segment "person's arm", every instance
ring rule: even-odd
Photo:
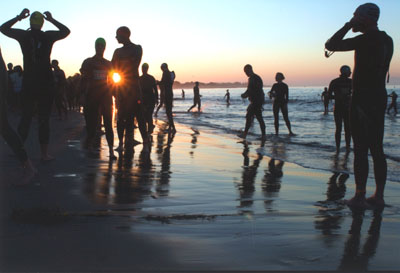
[[[51,13],[47,11],[45,12],[44,13],[44,18],[48,21],[50,22],[60,30],[58,31],[49,31],[45,32],[48,33],[53,36],[54,41],[60,40],[65,38],[66,37],[70,34],[70,30],[64,25],[53,18]]]
[[[28,17],[29,15],[29,10],[25,8],[26,9],[23,9],[21,13],[14,18],[6,22],[2,25],[0,27],[0,32],[1,32],[5,35],[11,38],[18,39],[25,31],[21,29],[13,29],[12,27],[15,23],[24,19]]]
[[[333,100],[335,98],[334,93],[334,87],[333,80],[329,85],[328,91],[328,95],[327,93],[329,100]]]
[[[289,100],[289,90],[288,85],[285,84],[285,94],[284,95],[285,99],[285,103],[287,104]]]
[[[160,104],[159,103],[158,94],[158,90],[156,81],[154,77],[153,78],[153,88],[156,100],[156,105]]]
[[[251,77],[249,77],[247,90],[242,94],[241,95],[242,98],[248,98],[249,96],[250,91],[248,90],[251,90],[252,86],[252,81]]]
[[[354,50],[356,47],[358,43],[358,36],[354,38],[347,39],[343,39],[344,37],[352,27],[353,25],[351,21],[347,23],[330,38],[325,44],[325,48],[330,51],[347,51]]]

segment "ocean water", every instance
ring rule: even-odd
[[[292,129],[296,136],[290,137],[283,118],[280,113],[280,136],[275,136],[274,122],[271,101],[266,97],[267,101],[264,107],[263,115],[266,126],[267,140],[263,146],[259,138],[261,134],[258,123],[255,119],[247,139],[251,145],[259,145],[257,152],[263,155],[289,162],[295,163],[304,167],[323,170],[338,171],[353,174],[353,153],[345,154],[344,129],[342,129],[342,151],[337,155],[334,141],[335,127],[333,112],[333,102],[329,106],[330,112],[325,116],[323,112],[324,108],[320,96],[324,87],[289,87],[289,118],[291,122]],[[230,88],[231,104],[228,106],[223,98],[227,89],[201,89],[202,101],[201,113],[197,113],[197,107],[192,110],[194,112],[187,113],[187,109],[193,104],[193,92],[190,88],[185,90],[185,100],[181,96],[181,89],[174,91],[174,119],[178,122],[192,127],[197,130],[205,130],[217,134],[228,134],[234,137],[244,129],[246,110],[249,103],[247,99],[241,99],[240,94],[244,92],[244,88]],[[400,158],[400,123],[398,116],[386,115],[385,125],[384,148],[388,163],[388,180],[400,183],[400,170],[399,166]],[[373,178],[372,158],[370,157],[370,168],[369,177]],[[395,91],[400,94],[400,89],[387,87],[388,93]],[[264,88],[264,93],[268,92],[269,88]],[[160,116],[164,110],[160,110]],[[238,141],[242,140],[237,136]]]

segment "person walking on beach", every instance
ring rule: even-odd
[[[54,85],[54,89],[55,97],[54,101],[58,112],[59,118],[61,121],[62,117],[63,112],[66,118],[67,116],[68,111],[67,108],[65,99],[66,77],[64,72],[59,66],[59,64],[58,60],[52,60],[51,64],[53,69]]]
[[[201,97],[199,87],[199,82],[196,81],[193,90],[194,94],[193,103],[193,105],[186,111],[189,112],[195,107],[198,106],[198,112],[200,112],[201,106]]]
[[[149,134],[153,133],[155,127],[153,123],[153,114],[155,106],[158,104],[158,91],[156,81],[154,77],[148,73],[149,66],[146,62],[142,66],[142,75],[140,78],[140,84],[142,89],[143,97],[143,104],[145,112],[145,117],[147,128]]]
[[[227,106],[228,105],[230,105],[230,96],[229,89],[226,90],[226,95],[225,93],[224,99],[226,99]]]
[[[3,57],[0,48],[0,133],[1,135],[17,157],[21,164],[23,169],[23,178],[18,181],[16,185],[24,185],[29,183],[31,178],[36,174],[36,171],[29,159],[23,143],[17,133],[13,129],[10,125],[8,120],[7,113],[7,102],[8,80],[8,75]]]
[[[59,40],[63,39],[69,35],[70,31],[68,28],[53,18],[51,13],[47,11],[42,14],[39,12],[33,12],[30,17],[30,23],[31,29],[26,31],[21,29],[15,29],[11,27],[17,22],[28,17],[31,12],[27,9],[23,9],[21,13],[1,26],[0,31],[5,35],[18,41],[22,49],[24,66],[23,87],[21,95],[22,112],[22,117],[18,128],[18,132],[24,142],[27,139],[35,107],[37,105],[39,124],[39,140],[41,147],[41,159],[45,161],[51,160],[54,158],[48,154],[48,147],[50,136],[50,117],[54,96],[54,82],[51,68],[50,59],[51,51],[54,43]],[[45,19],[50,22],[60,30],[57,31],[41,31]]]
[[[112,124],[112,116],[113,108],[112,93],[109,84],[110,73],[112,69],[112,63],[103,57],[106,46],[106,42],[102,37],[95,40],[95,54],[93,57],[85,59],[81,67],[80,71],[82,75],[82,82],[85,89],[86,98],[85,99],[85,108],[86,126],[87,134],[85,142],[85,147],[92,148],[98,126],[98,120],[103,118],[107,143],[109,148],[109,156],[111,160],[116,159],[113,148],[114,144],[114,136]]]
[[[133,137],[134,117],[136,118],[144,145],[149,144],[149,138],[147,132],[142,101],[142,95],[139,80],[139,67],[142,57],[142,47],[131,42],[130,37],[131,33],[128,27],[122,26],[116,31],[116,38],[119,44],[120,43],[124,45],[120,48],[116,49],[112,58],[112,63],[114,70],[118,71],[122,78],[118,92],[118,119],[117,126],[119,141],[118,151],[122,151],[124,142],[124,133],[126,142],[129,141],[128,144],[133,144]]]
[[[388,108],[387,113],[388,115],[390,111],[393,107],[395,115],[397,115],[397,101],[398,95],[394,91],[389,95],[387,96],[392,98],[392,100],[390,106]]]
[[[323,101],[324,105],[324,115],[327,115],[329,111],[329,103],[330,99],[328,89],[329,88],[325,87],[324,90],[321,95],[321,100]]]
[[[285,78],[281,72],[277,72],[275,78],[277,82],[272,87],[270,93],[270,98],[273,98],[273,108],[274,120],[275,132],[277,136],[279,133],[279,110],[281,110],[284,119],[287,127],[289,131],[289,135],[292,136],[296,135],[292,131],[290,122],[288,116],[288,106],[287,106],[289,99],[289,90],[288,85],[283,82]]]
[[[262,137],[264,139],[266,134],[265,131],[265,124],[262,115],[263,107],[265,96],[263,89],[263,83],[262,78],[255,74],[251,65],[248,64],[244,66],[244,71],[248,78],[248,82],[247,91],[240,95],[243,98],[249,98],[250,103],[247,109],[245,129],[241,137],[246,138],[251,125],[255,116],[259,123],[261,131]]]
[[[163,71],[162,78],[158,83],[160,86],[160,90],[164,89],[164,99],[165,107],[169,125],[169,130],[174,133],[176,132],[176,129],[174,124],[172,112],[173,102],[173,84],[175,77],[175,73],[170,71],[167,64],[163,63],[161,66],[161,70]]]
[[[337,154],[340,150],[341,134],[342,128],[342,124],[344,124],[345,137],[346,147],[346,151],[350,150],[351,133],[350,130],[350,116],[349,116],[351,96],[352,84],[352,80],[349,78],[351,74],[351,70],[349,66],[343,65],[340,69],[340,75],[337,79],[332,80],[329,86],[329,97],[335,99],[334,112],[334,116],[336,128],[335,136],[336,148]]]
[[[365,208],[372,204],[380,207],[384,207],[384,191],[387,173],[387,165],[383,147],[384,123],[387,101],[387,94],[385,80],[393,53],[393,39],[383,31],[379,30],[377,24],[380,11],[378,5],[368,3],[359,6],[355,11],[353,18],[332,36],[325,44],[325,48],[330,51],[355,51],[355,60],[353,78],[353,90],[350,114],[350,122],[354,148],[354,171],[356,187],[355,196],[347,202],[349,206]],[[366,185],[368,177],[368,149],[371,153],[374,167],[376,191],[370,198],[366,199]],[[353,38],[344,39],[344,37],[351,28],[355,32],[361,32],[362,34]]]

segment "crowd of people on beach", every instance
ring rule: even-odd
[[[60,119],[67,118],[68,110],[83,108],[86,130],[85,148],[92,149],[96,135],[103,123],[109,150],[110,161],[116,159],[115,150],[120,153],[136,144],[133,135],[136,120],[145,150],[151,143],[150,135],[154,132],[153,116],[164,106],[168,120],[168,132],[172,135],[176,133],[172,112],[173,102],[173,84],[176,76],[174,71],[170,71],[167,63],[161,64],[162,78],[158,81],[148,73],[150,67],[146,62],[141,65],[142,75],[138,72],[143,53],[141,46],[132,42],[129,27],[123,26],[116,30],[116,39],[122,46],[114,51],[111,62],[103,57],[107,42],[102,38],[97,38],[94,44],[95,54],[83,61],[79,74],[67,78],[58,61],[49,59],[54,43],[67,37],[71,32],[66,26],[54,19],[50,12],[41,13],[36,11],[31,14],[28,9],[23,9],[20,14],[0,26],[0,32],[19,42],[23,56],[23,68],[8,63],[8,72],[1,56],[1,134],[17,156],[29,177],[33,176],[36,172],[25,151],[24,144],[29,132],[32,119],[37,114],[39,127],[38,131],[42,162],[55,159],[49,154],[50,126],[50,115],[54,106]],[[383,196],[386,179],[386,161],[383,149],[384,117],[387,103],[386,78],[393,53],[393,41],[385,32],[378,29],[379,7],[371,2],[357,7],[352,19],[348,22],[325,43],[326,58],[339,51],[355,51],[355,61],[352,80],[350,67],[345,65],[340,68],[340,76],[332,81],[322,94],[325,112],[328,113],[329,100],[335,99],[334,115],[336,127],[335,140],[338,153],[340,149],[342,124],[344,124],[346,151],[350,152],[350,143],[353,138],[354,168],[356,187],[356,194],[347,204],[364,208],[370,205],[384,206]],[[265,125],[262,114],[265,97],[262,78],[254,72],[252,65],[248,64],[243,67],[248,79],[247,90],[240,96],[249,100],[244,131],[239,136],[245,139],[255,117],[261,129],[261,140],[266,141]],[[269,98],[273,101],[273,109],[275,134],[279,135],[279,111],[281,111],[290,136],[294,136],[288,116],[289,89],[282,72],[278,72],[275,77],[276,82],[268,93]],[[368,151],[370,151],[373,159],[376,184],[376,192],[371,198],[365,199],[368,171]],[[20,109],[22,117],[16,133],[8,123],[6,100],[13,111]],[[193,88],[194,95],[193,104],[187,112],[196,107],[201,112],[201,97],[198,81]],[[117,132],[119,143],[114,151],[114,133],[112,125],[114,101],[117,112]],[[30,16],[30,30],[13,29],[14,24]],[[57,27],[57,31],[41,31],[45,19]],[[390,95],[392,102],[387,112],[392,109],[397,113],[396,101],[398,96],[394,92]],[[363,34],[353,38],[343,39],[350,29]],[[223,99],[230,105],[230,94],[228,89]],[[21,184],[30,182],[26,179]]]

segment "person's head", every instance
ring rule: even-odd
[[[353,22],[353,29],[352,27],[353,32],[361,32],[363,33],[369,29],[374,28],[376,28],[380,13],[380,9],[379,8],[376,4],[371,3],[367,3],[362,5],[361,5],[355,10],[354,15],[352,20]]]
[[[7,66],[8,70],[12,70],[13,68],[13,64],[12,63],[8,63]]]
[[[116,34],[116,38],[119,43],[124,44],[130,41],[130,37],[131,33],[128,27],[124,26],[118,28]]]
[[[147,63],[143,63],[142,66],[142,72],[143,74],[147,74],[149,69],[149,65]]]
[[[20,65],[16,65],[14,68],[14,71],[20,74],[24,71],[23,70],[21,66]]]
[[[51,64],[53,68],[58,68],[59,64],[58,60],[55,60],[55,59],[51,61]]]
[[[244,66],[244,71],[245,73],[248,77],[253,74],[253,69],[251,65],[249,64],[248,64]]]
[[[163,71],[167,71],[168,70],[168,66],[167,63],[163,63],[161,66],[161,70]]]
[[[97,38],[95,42],[95,46],[96,54],[99,55],[103,56],[106,46],[106,42],[104,38],[98,37],[100,38]]]
[[[283,74],[284,73],[278,72],[277,71],[275,78],[276,81],[280,82],[284,80],[285,78]]]
[[[199,82],[197,80],[195,83],[196,86],[199,86]]]
[[[328,88],[326,87],[325,86],[324,91],[328,91]]]
[[[344,65],[340,68],[340,72],[341,74],[339,75],[346,77],[350,77],[351,73],[351,68],[349,66],[345,65]]]
[[[44,18],[43,14],[37,11],[36,11],[32,13],[30,17],[30,23],[31,29],[37,30],[41,30],[42,27],[44,23]]]

